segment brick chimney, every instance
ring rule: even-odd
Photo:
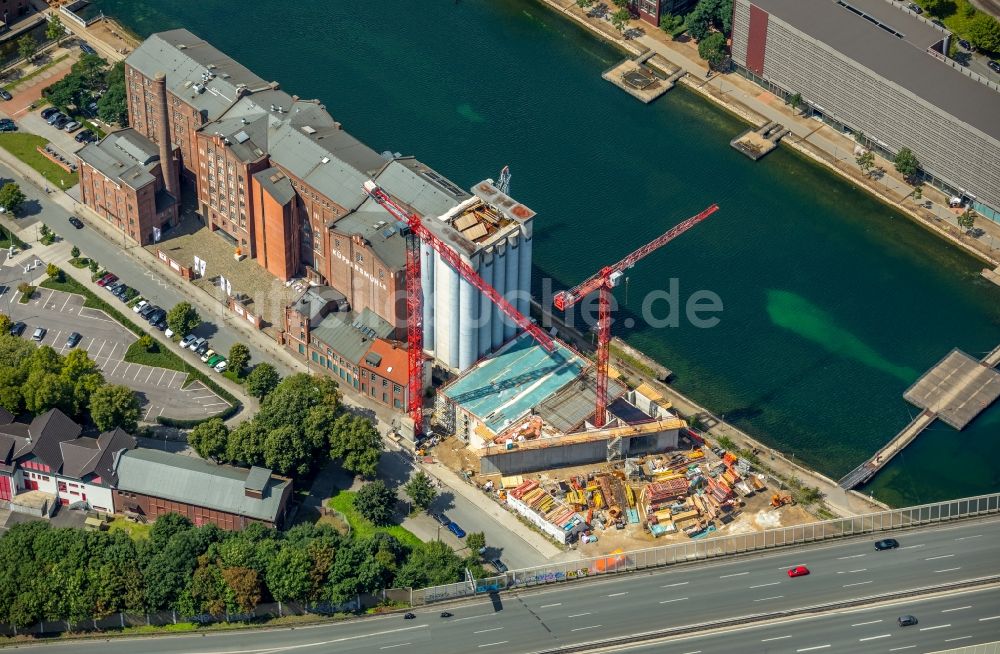
[[[166,80],[164,72],[157,72],[153,81],[153,91],[155,99],[154,109],[157,123],[157,132],[156,136],[159,148],[161,167],[163,174],[165,188],[179,203],[180,195],[176,164],[173,158],[173,151],[170,140],[170,132],[167,93],[166,92]]]

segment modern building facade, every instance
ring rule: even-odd
[[[366,194],[362,184],[372,179],[402,206],[420,215],[429,228],[526,315],[530,303],[532,211],[485,181],[468,192],[413,157],[376,152],[346,132],[318,100],[305,100],[280,90],[185,29],[153,34],[126,59],[129,117],[136,130],[158,144],[167,140],[175,145],[183,177],[196,188],[198,212],[212,231],[222,238],[215,247],[230,247],[250,257],[283,281],[302,276],[314,284],[333,287],[343,294],[351,311],[360,316],[367,309],[393,327],[387,340],[402,340],[406,334],[405,227]],[[514,336],[514,328],[488,300],[427,246],[423,259],[425,345],[444,368],[461,371]]]
[[[798,92],[812,113],[845,130],[864,134],[872,147],[889,156],[908,146],[916,155],[929,181],[952,194],[969,199],[975,209],[988,218],[1000,221],[1000,96],[1000,87],[946,58],[951,34],[945,29],[907,10],[904,4],[887,0],[734,0],[732,55],[734,64],[748,77],[784,97]]]
[[[177,223],[179,206],[176,196],[167,190],[165,178],[169,178],[174,163],[171,158],[168,166],[162,166],[162,152],[155,144],[134,129],[128,128],[111,133],[99,142],[86,145],[78,151],[81,201],[134,241],[144,244],[153,243],[161,237],[162,233]]]

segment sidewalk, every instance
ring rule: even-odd
[[[797,114],[779,98],[735,73],[710,75],[707,66],[698,56],[695,43],[675,41],[654,26],[635,20],[630,22],[629,27],[641,27],[644,35],[625,41],[607,20],[590,18],[571,0],[541,0],[555,10],[629,53],[637,54],[649,48],[690,74],[679,81],[717,104],[757,126],[774,121],[790,129],[793,134],[782,141],[911,217],[922,225],[981,259],[991,262],[991,268],[1000,265],[1000,224],[982,217],[976,218],[975,227],[985,230],[986,234],[978,239],[967,236],[957,223],[959,212],[947,207],[948,197],[929,185],[923,185],[923,201],[931,200],[931,210],[920,206],[912,199],[913,187],[906,183],[895,170],[892,162],[876,156],[875,167],[886,171],[881,180],[865,176],[855,162],[854,148],[857,144],[853,138],[820,121]]]

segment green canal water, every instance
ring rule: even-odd
[[[279,80],[288,92],[321,99],[346,128],[376,149],[414,154],[465,187],[511,164],[512,194],[536,210],[535,291],[548,276],[557,290],[572,285],[714,201],[722,207],[718,214],[639,264],[616,295],[626,308],[618,317],[640,314],[644,295],[678,280],[681,301],[702,288],[717,293],[724,305],[717,327],[699,330],[682,320],[679,327],[618,329],[620,335],[676,372],[676,387],[763,441],[838,479],[903,427],[915,412],[901,397],[903,390],[955,346],[977,357],[1000,343],[1000,290],[978,277],[981,265],[846,183],[783,148],[755,164],[727,146],[743,124],[680,87],[648,107],[599,78],[621,55],[531,0],[326,1],[200,0],[98,0],[97,6],[141,34],[182,26],[209,40],[265,78]],[[1000,490],[1000,405],[995,405],[960,434],[937,422],[865,489],[895,505]]]

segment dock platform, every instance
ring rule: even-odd
[[[627,59],[613,66],[602,73],[602,78],[617,86],[639,100],[647,104],[661,96],[673,87],[678,79],[687,73],[684,70],[673,66],[658,54],[651,50],[647,51],[634,59]]]
[[[992,270],[987,268],[983,269],[981,273],[983,277],[992,282],[1000,286],[1000,266],[996,267],[998,268]]]
[[[867,482],[886,464],[938,418],[956,429],[961,430],[1000,396],[1000,373],[994,369],[1000,362],[1000,345],[979,361],[955,348],[937,364],[917,380],[903,395],[904,399],[922,409],[920,414],[872,457],[842,478],[838,483],[842,488],[849,490]]]
[[[731,140],[729,145],[753,160],[757,161],[776,148],[779,141],[791,131],[772,121],[758,128],[748,130]]]

